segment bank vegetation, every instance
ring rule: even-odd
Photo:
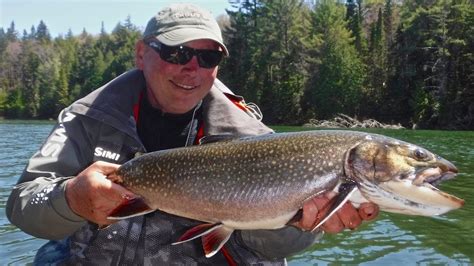
[[[301,125],[310,121],[330,120],[342,114],[363,120],[372,119],[381,123],[407,127],[474,130],[474,5],[468,0],[438,0],[434,1],[404,0],[349,0],[345,1],[325,0],[312,1],[286,0],[248,0],[234,1],[232,10],[218,17],[231,55],[221,64],[219,78],[236,93],[259,105],[264,114],[264,122],[271,124]],[[59,111],[76,99],[92,91],[133,66],[134,44],[140,38],[141,30],[128,18],[109,33],[104,30],[98,35],[91,35],[86,30],[76,35],[71,32],[52,38],[44,21],[26,31],[18,32],[13,21],[8,29],[0,28],[0,116],[11,118],[55,118]]]

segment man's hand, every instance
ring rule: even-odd
[[[84,170],[78,175],[67,182],[65,192],[67,201],[72,211],[85,219],[97,224],[101,226],[110,224],[115,222],[107,219],[108,214],[118,206],[127,197],[133,197],[134,194],[121,186],[114,183],[107,178],[107,176],[114,173],[120,165],[99,161],[94,163]]]
[[[322,230],[328,233],[338,233],[345,229],[355,229],[360,225],[362,221],[366,221],[373,220],[378,215],[379,209],[377,205],[372,203],[363,203],[357,210],[351,203],[347,202],[337,211],[337,213],[327,220],[321,227]],[[294,224],[296,226],[304,230],[312,230],[316,223],[316,218],[319,210],[321,210],[329,201],[332,198],[337,194],[333,192],[329,192],[319,196],[315,197],[304,204],[303,209],[303,214],[301,220]]]

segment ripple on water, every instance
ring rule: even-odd
[[[326,235],[321,242],[314,245],[304,252],[290,258],[289,265],[315,265],[342,264],[379,265],[419,264],[452,265],[471,265],[474,261],[474,255],[472,251],[474,244],[474,204],[467,204],[463,208],[436,219],[421,217],[412,217],[381,213],[376,221],[364,224],[356,230],[334,235]],[[10,123],[0,122],[0,200],[0,265],[31,263],[37,250],[45,241],[31,237],[10,224],[5,216],[4,207],[11,188],[16,182],[29,158],[36,152],[53,127],[52,123],[37,123],[30,121]],[[474,201],[474,146],[474,132],[419,131],[400,131],[386,130],[379,133],[393,136],[425,147],[455,163],[461,172],[456,179],[442,184],[442,189],[462,198],[469,203]]]

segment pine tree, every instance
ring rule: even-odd
[[[37,28],[36,34],[34,35],[36,40],[40,41],[41,42],[49,42],[51,41],[51,37],[48,29],[45,23],[41,20]]]
[[[364,66],[354,46],[350,31],[347,30],[345,18],[345,7],[332,0],[325,0],[317,4],[313,16],[313,29],[314,39],[319,41],[319,59],[313,60],[317,64],[307,84],[305,95],[304,99],[306,103],[307,112],[312,113],[318,118],[327,119],[338,113],[344,113],[350,115],[356,115],[359,113],[360,103],[363,93],[362,86],[365,79],[364,71]]]
[[[21,91],[21,95],[23,98],[22,102],[23,102],[25,107],[24,111],[24,115],[31,118],[37,118],[39,113],[40,103],[40,84],[39,80],[40,76],[39,68],[41,64],[40,58],[37,52],[33,51],[35,47],[31,40],[23,43],[22,48],[22,52],[20,56],[21,63],[22,69],[21,84],[19,88]]]
[[[219,76],[234,92],[243,96],[247,99],[258,103],[261,95],[261,88],[255,85],[255,78],[251,75],[259,74],[256,70],[256,66],[254,60],[254,55],[256,55],[259,48],[258,29],[256,26],[257,12],[258,14],[260,7],[255,0],[253,2],[247,1],[239,2],[233,6],[237,11],[226,10],[230,21],[230,27],[222,30],[224,39],[226,40],[227,46],[230,51],[230,56],[221,64],[220,69]]]
[[[358,0],[357,3],[353,0],[348,0],[346,3],[347,10],[346,15],[346,19],[348,22],[348,27],[351,32],[354,39],[354,44],[357,50],[361,56],[365,56],[367,52],[367,47],[366,38],[364,38],[363,26],[362,25],[363,21],[362,6],[362,0]]]
[[[15,27],[15,25],[14,21],[12,21],[9,28],[7,30],[6,34],[6,38],[9,42],[13,42],[18,40],[18,33]]]
[[[282,0],[278,1],[268,1],[264,2],[260,19],[260,35],[266,38],[260,38],[261,48],[258,60],[255,64],[260,64],[262,85],[262,97],[260,103],[262,110],[265,114],[264,118],[266,122],[275,123],[295,123],[294,115],[300,113],[300,105],[299,100],[302,94],[302,88],[306,80],[306,76],[304,57],[304,48],[303,39],[308,33],[307,29],[310,25],[308,10],[304,7],[300,1],[294,0]]]

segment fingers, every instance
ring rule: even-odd
[[[362,203],[359,208],[358,212],[360,216],[362,219],[367,221],[374,220],[377,216],[379,212],[379,208],[378,205],[368,202],[366,203]]]
[[[318,208],[314,201],[312,200],[308,200],[310,201],[305,202],[303,208],[303,214],[301,220],[297,223],[297,227],[298,226],[304,230],[308,231],[311,230],[314,225],[314,218],[317,216],[318,212]]]
[[[325,232],[330,233],[336,233],[340,232],[345,229],[344,228],[344,224],[338,216],[339,215],[332,215],[321,227]],[[332,192],[331,193],[327,193],[321,196],[316,197],[312,199],[318,207],[320,211],[325,205],[329,203],[329,200],[335,196],[336,194]]]
[[[346,229],[354,230],[361,225],[362,221],[366,220],[367,221],[375,219],[379,211],[378,205],[371,203],[365,203],[361,204],[359,209],[356,209],[350,202],[346,202],[343,206],[322,225],[321,229],[328,233],[338,233]],[[320,216],[325,215],[325,210],[333,197],[337,194],[333,192],[329,192],[313,198],[304,203],[302,218],[296,223],[294,225],[307,231],[312,230],[314,226],[324,218]]]
[[[120,165],[112,163],[101,161],[96,161],[98,162],[94,162],[91,166],[90,165],[87,169],[93,170],[103,174],[105,176],[115,173],[115,172],[120,166]]]
[[[119,165],[100,161],[94,163],[84,170],[78,175],[67,182],[65,192],[67,201],[72,211],[85,219],[100,225],[106,225],[114,222],[107,219],[108,214],[121,204],[126,197],[133,197],[133,193],[121,186],[107,179],[106,176],[115,173]]]
[[[362,220],[357,209],[353,207],[352,203],[346,202],[340,209],[337,213],[338,217],[340,220],[344,225],[344,227],[353,230],[357,228],[362,222]]]
[[[324,207],[335,194],[330,193],[326,193],[326,194],[312,198],[312,199],[305,202],[303,206],[303,213],[302,217],[299,222],[294,225],[301,228],[306,231],[312,230],[320,220],[318,216],[319,211]],[[332,215],[321,227],[321,229],[327,232],[332,233],[336,233],[341,231],[344,229],[344,225],[338,217],[337,215]]]

